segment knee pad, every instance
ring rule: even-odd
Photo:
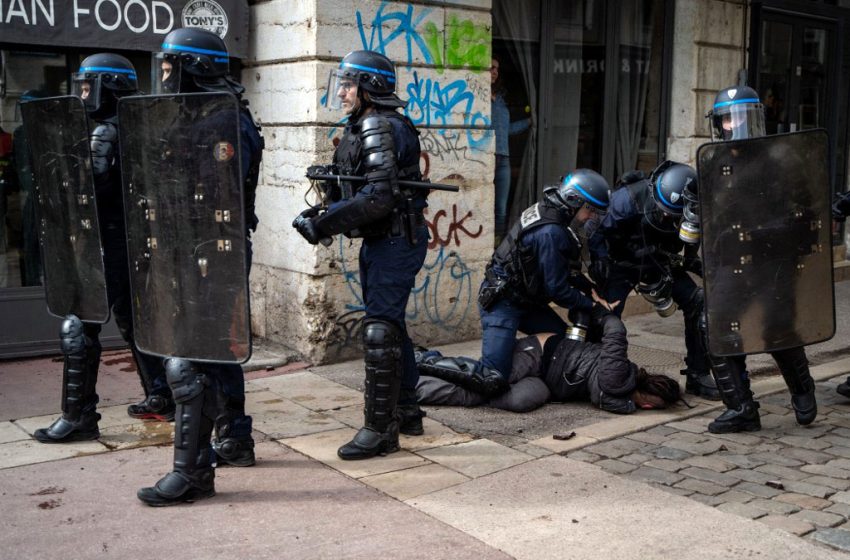
[[[63,322],[60,329],[60,344],[61,350],[64,355],[82,355],[85,351],[86,343],[86,339],[83,322],[75,315],[68,315]]]
[[[385,364],[391,362],[395,362],[401,359],[402,350],[401,346],[403,338],[401,330],[395,325],[389,322],[380,320],[374,320],[367,323],[363,330],[363,342],[365,349],[365,362],[369,365]]]
[[[207,376],[195,368],[194,364],[188,360],[171,358],[167,360],[165,366],[166,379],[172,391],[175,403],[184,403],[198,396],[203,393],[209,383]]]

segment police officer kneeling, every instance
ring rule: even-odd
[[[363,237],[359,256],[360,280],[366,309],[362,333],[365,350],[365,393],[364,426],[351,441],[337,451],[344,460],[364,459],[399,450],[398,434],[422,435],[422,413],[416,403],[417,372],[412,344],[406,330],[405,309],[417,274],[423,265],[427,250],[428,232],[422,212],[426,205],[427,190],[411,192],[399,187],[398,180],[421,180],[418,132],[410,121],[396,110],[406,104],[395,95],[395,71],[392,62],[384,56],[371,51],[354,51],[344,57],[338,69],[331,71],[327,100],[332,107],[341,106],[348,116],[348,121],[332,161],[340,174],[365,177],[365,181],[354,184],[343,182],[340,188],[331,192],[331,203],[326,209],[310,208],[297,217],[292,224],[312,245],[341,233],[352,238]]]

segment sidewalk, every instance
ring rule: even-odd
[[[764,430],[753,434],[714,436],[704,430],[720,405],[693,398],[694,407],[614,417],[583,404],[550,404],[530,414],[518,415],[495,410],[428,407],[425,437],[403,437],[401,452],[365,462],[340,462],[334,452],[362,423],[362,361],[303,369],[299,364],[248,373],[248,411],[254,416],[258,463],[254,468],[217,470],[217,497],[191,506],[161,509],[145,508],[135,499],[136,488],[153,483],[170,465],[171,424],[136,422],[126,416],[126,404],[141,397],[127,351],[106,353],[100,381],[103,438],[96,442],[47,446],[31,440],[30,433],[56,417],[61,363],[51,359],[0,362],[0,523],[7,528],[0,537],[3,558],[145,558],[170,556],[177,549],[195,558],[606,558],[721,558],[748,556],[776,559],[850,558],[850,433],[850,402],[835,395],[834,387],[850,369],[850,282],[836,284],[839,326],[835,339],[809,349],[819,388],[820,417],[810,428],[796,426],[781,379],[771,373],[771,359],[750,359],[755,389],[761,398]],[[652,314],[628,318],[632,359],[651,370],[678,376],[684,351],[680,317],[663,320]],[[478,355],[479,340],[443,348],[445,354]],[[552,438],[573,432],[577,435],[564,441]]]

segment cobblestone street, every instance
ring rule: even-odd
[[[835,529],[850,529],[850,401],[834,392],[835,386],[845,378],[838,377],[818,384],[818,418],[811,426],[801,427],[796,424],[787,393],[782,392],[760,399],[762,427],[760,432],[715,435],[707,432],[707,425],[719,412],[661,425],[568,453],[568,457],[597,465],[608,472],[646,483],[666,491],[704,503],[725,512],[756,520],[773,527],[850,552],[850,532]]]

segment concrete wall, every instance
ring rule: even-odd
[[[338,237],[330,248],[309,246],[289,225],[304,205],[304,195],[309,185],[303,176],[307,165],[330,162],[334,139],[342,133],[339,116],[324,109],[320,101],[326,93],[328,71],[350,50],[367,49],[383,52],[397,64],[399,95],[410,100],[406,112],[422,131],[422,169],[433,181],[459,184],[461,193],[433,193],[426,215],[432,238],[425,264],[408,305],[408,328],[415,342],[428,345],[478,336],[477,289],[493,245],[493,134],[490,125],[490,93],[489,76],[491,31],[490,0],[439,2],[390,2],[351,0],[271,0],[252,4],[251,56],[242,75],[253,112],[262,126],[267,147],[256,201],[260,225],[254,237],[254,262],[251,279],[253,333],[290,346],[314,362],[337,360],[357,354],[363,309],[357,272],[359,241]]]
[[[675,11],[675,28],[673,52],[670,126],[668,140],[668,159],[694,164],[696,151],[701,144],[710,141],[710,129],[705,115],[711,107],[717,91],[737,83],[738,71],[746,67],[747,59],[746,47],[748,38],[748,9],[746,0],[676,0]]]

